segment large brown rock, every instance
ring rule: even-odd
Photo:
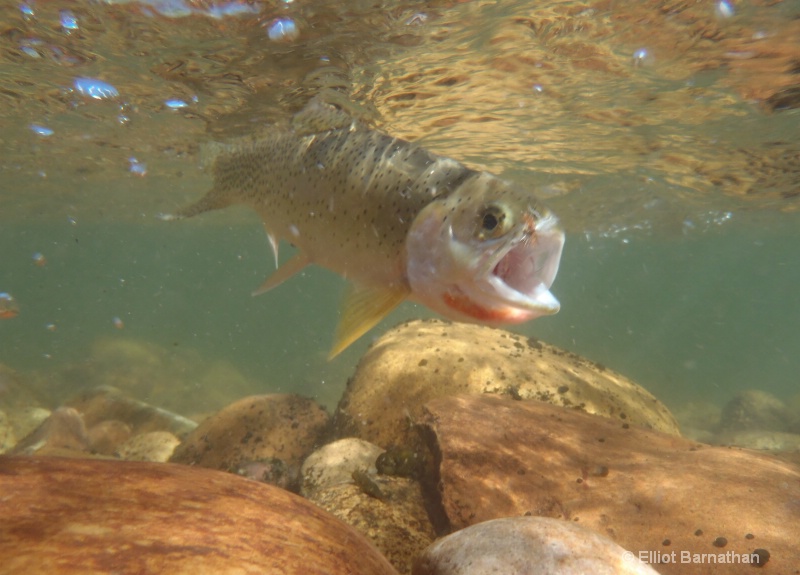
[[[416,435],[411,424],[422,415],[423,405],[433,398],[464,393],[504,395],[524,400],[539,400],[679,435],[677,422],[664,405],[644,389],[610,369],[545,343],[505,331],[474,325],[428,320],[408,322],[386,333],[364,355],[340,402],[335,418],[338,437],[355,436],[385,448],[393,444],[408,444]]]
[[[305,500],[283,490],[213,470],[166,464],[98,460],[0,456],[0,571],[5,575],[44,573],[51,575],[74,575],[163,573],[173,575],[350,575],[396,575],[396,571],[361,535],[334,517]]]
[[[170,460],[174,462],[235,472],[289,488],[297,488],[302,460],[319,445],[329,426],[329,416],[323,408],[311,399],[291,394],[270,394],[246,397],[235,402],[203,421],[175,450]]]
[[[704,446],[684,439],[539,402],[522,402],[488,396],[462,396],[438,399],[427,404],[426,430],[434,452],[440,453],[439,473],[442,505],[453,530],[491,519],[526,514],[572,520],[609,537],[625,548],[652,561],[674,551],[677,561],[656,565],[662,575],[720,575],[753,574],[750,564],[720,564],[718,556],[769,555],[768,573],[796,574],[800,561],[800,467],[747,449]],[[716,555],[717,561],[681,563],[681,553]]]

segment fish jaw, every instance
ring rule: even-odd
[[[496,326],[526,322],[541,316],[556,314],[561,306],[550,290],[558,270],[565,237],[556,217],[550,213],[532,215],[524,214],[514,232],[492,241],[472,242],[460,239],[445,215],[447,207],[429,205],[417,218],[407,238],[407,273],[412,292],[411,297],[449,319]]]
[[[518,310],[519,321],[527,321],[543,315],[551,315],[559,312],[560,304],[550,291],[558,270],[565,240],[565,236],[555,216],[549,213],[537,221],[529,223],[529,229],[524,230],[522,238],[511,242],[497,253],[491,260],[491,270],[484,271],[482,276],[475,279],[474,286],[478,291],[475,296],[498,297],[502,301],[507,302]]]

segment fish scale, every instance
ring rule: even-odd
[[[361,277],[362,283],[399,282],[402,278],[396,269],[384,270],[386,262],[396,258],[403,245],[412,221],[422,208],[433,199],[448,193],[473,171],[449,159],[436,156],[416,145],[375,131],[339,129],[299,138],[291,132],[224,145],[210,165],[215,187],[203,200],[179,212],[179,216],[188,217],[237,203],[246,204],[259,213],[269,233],[290,242],[303,251],[317,264],[336,269],[348,277],[359,274],[353,268],[362,269],[368,260],[377,277]],[[343,222],[347,226],[344,234],[339,228]]]
[[[557,271],[564,237],[555,217],[528,191],[484,172],[475,171],[451,159],[433,154],[420,146],[368,128],[352,120],[343,123],[341,113],[333,118],[331,129],[307,133],[302,129],[278,130],[260,139],[248,138],[225,144],[210,144],[204,152],[215,185],[202,199],[166,219],[188,217],[241,202],[260,214],[278,263],[278,243],[285,240],[298,248],[298,253],[281,266],[255,293],[271,290],[312,262],[332,270],[352,281],[344,302],[332,356],[346,347],[409,296],[449,318],[497,325],[522,321],[558,310],[558,303],[548,291]],[[318,104],[310,111],[318,127],[328,108]]]

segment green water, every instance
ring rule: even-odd
[[[253,392],[293,390],[334,403],[354,365],[370,340],[401,319],[431,315],[408,303],[334,362],[325,359],[335,323],[342,279],[316,267],[267,294],[252,298],[249,293],[274,266],[260,224],[245,214],[238,223],[229,225],[201,222],[121,224],[5,224],[0,237],[4,250],[3,288],[16,295],[23,313],[17,318],[0,323],[3,344],[0,361],[21,370],[43,369],[83,359],[95,338],[136,338],[174,350],[192,348],[207,357],[229,361],[253,381]],[[795,293],[800,279],[793,228],[799,224],[797,216],[776,216],[763,221],[735,222],[696,236],[635,238],[627,243],[619,238],[591,239],[578,235],[569,238],[556,288],[563,307],[559,314],[517,329],[592,358],[631,377],[673,406],[700,397],[722,403],[739,389],[760,388],[786,398],[798,391],[800,300]],[[35,266],[30,255],[38,251],[48,255],[45,267]],[[115,316],[124,322],[123,330],[114,326]]]
[[[103,341],[136,341],[157,347],[165,366],[221,362],[241,377],[235,387],[227,377],[200,379],[187,366],[174,369],[179,391],[169,406],[181,410],[180,393],[187,393],[185,411],[203,411],[207,387],[230,388],[230,400],[246,392],[297,391],[333,406],[369,341],[400,320],[432,314],[407,303],[333,362],[326,361],[344,281],[316,267],[255,299],[249,295],[275,267],[256,215],[239,208],[189,221],[164,223],[155,217],[199,196],[211,183],[198,167],[197,144],[262,128],[291,114],[294,100],[344,76],[351,97],[385,129],[404,137],[417,137],[437,151],[537,186],[568,228],[567,246],[553,291],[563,304],[560,314],[514,328],[589,357],[632,378],[674,408],[688,401],[708,400],[721,405],[739,389],[758,388],[788,399],[800,392],[800,263],[797,256],[800,216],[795,198],[800,184],[800,115],[796,109],[767,110],[759,99],[748,97],[741,71],[715,66],[752,29],[778,35],[798,3],[744,9],[731,22],[717,22],[712,8],[706,16],[730,44],[668,51],[668,34],[648,36],[629,24],[600,33],[622,18],[614,4],[510,2],[502,5],[390,4],[339,9],[327,5],[263,6],[263,13],[214,20],[200,16],[180,20],[181,27],[129,5],[66,4],[86,26],[69,35],[58,29],[58,9],[41,5],[36,20],[25,20],[12,2],[0,6],[11,15],[0,75],[4,107],[0,112],[0,292],[12,293],[20,305],[19,317],[0,321],[0,362],[35,379],[56,404],[82,382],[64,382],[64,371],[93,359],[92,347]],[[117,101],[90,101],[68,91],[75,75],[97,76],[112,82],[123,92]],[[302,30],[296,42],[269,43],[264,26],[289,9]],[[188,112],[164,109],[165,98],[199,96]],[[552,13],[547,29],[533,34],[518,21]],[[334,65],[337,71],[327,80],[308,80],[308,72]],[[653,45],[654,62],[631,59],[635,49]],[[129,172],[130,156],[148,165],[143,178]],[[56,131],[45,138],[28,129],[33,122]],[[584,50],[598,38],[607,50],[589,54]],[[414,66],[430,74],[428,80],[411,77]],[[20,50],[24,44],[40,50],[38,58]],[[660,3],[646,2],[636,8],[656,10]],[[46,257],[46,265],[35,265],[36,252]]]

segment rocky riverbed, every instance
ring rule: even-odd
[[[740,392],[725,405],[689,404],[676,410],[677,418],[653,394],[611,369],[542,342],[501,330],[429,320],[404,323],[377,340],[362,358],[333,414],[312,399],[284,393],[241,396],[209,414],[195,410],[204,400],[194,395],[181,415],[182,383],[168,400],[168,385],[159,383],[157,394],[140,394],[157,361],[140,352],[149,346],[122,340],[105,348],[131,361],[115,363],[107,381],[95,361],[82,389],[63,390],[56,404],[48,403],[46,380],[1,368],[0,437],[1,536],[15,542],[0,549],[0,564],[10,566],[10,572],[84,573],[87,560],[98,573],[114,562],[130,573],[142,566],[162,572],[269,573],[312,573],[328,565],[326,573],[483,574],[499,563],[507,573],[536,556],[541,573],[581,573],[591,556],[592,573],[726,574],[751,572],[749,563],[768,564],[777,574],[800,562],[796,541],[800,479],[797,405],[756,390]],[[735,565],[663,562],[671,551],[748,559]],[[484,547],[469,543],[470,537],[490,542]]]

